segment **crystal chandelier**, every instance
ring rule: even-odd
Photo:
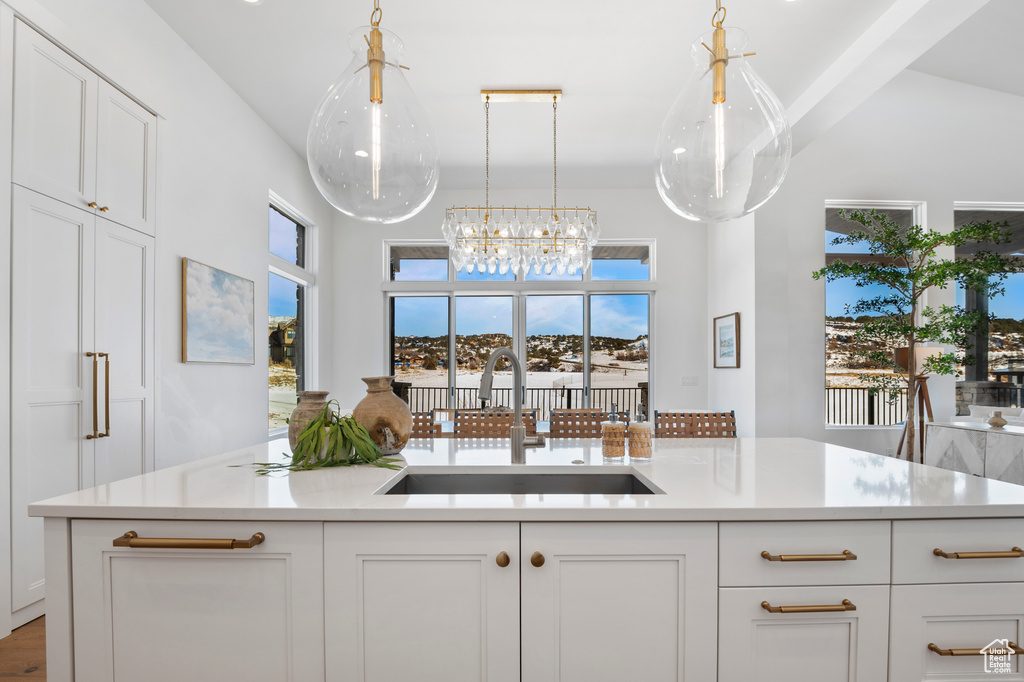
[[[438,145],[429,119],[404,77],[400,63],[404,46],[398,36],[378,27],[382,16],[379,0],[375,0],[370,25],[355,29],[349,35],[349,46],[353,53],[352,60],[337,82],[330,87],[314,113],[307,134],[307,161],[313,179],[321,194],[334,206],[345,214],[366,222],[385,224],[402,221],[418,213],[430,201],[437,187],[439,172]]]
[[[447,208],[442,233],[450,249],[451,259],[457,270],[507,274],[510,270],[516,274],[524,274],[532,268],[535,274],[573,275],[590,267],[592,250],[599,236],[596,212],[589,208],[557,206],[557,108],[562,91],[481,91],[485,110],[485,201],[483,205]],[[492,207],[489,202],[489,111],[491,102],[525,102],[551,102],[553,113],[553,199],[551,208],[517,207]]]
[[[791,133],[781,103],[750,65],[748,58],[755,53],[744,53],[746,34],[737,28],[723,29],[726,11],[718,0],[712,20],[713,31],[698,38],[690,49],[697,69],[665,118],[656,148],[656,187],[664,202],[680,216],[695,221],[726,221],[750,213],[768,200],[782,184],[789,166],[792,146]]]

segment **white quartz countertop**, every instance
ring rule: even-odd
[[[1024,436],[1024,426],[1008,425],[998,428],[993,427],[984,422],[951,421],[953,422],[938,422],[928,423],[928,428],[937,427],[954,428],[967,430],[980,431],[986,431],[998,434],[1000,433],[1013,435]]]
[[[600,439],[549,440],[545,449],[527,450],[527,465],[509,465],[508,439],[415,439],[401,453],[411,472],[447,467],[451,473],[483,469],[491,473],[534,471],[574,473],[586,467],[603,467],[599,473],[635,470],[640,478],[662,490],[665,494],[542,494],[392,495],[374,494],[405,473],[366,465],[261,476],[255,473],[254,462],[286,461],[287,440],[279,440],[39,502],[28,507],[31,516],[91,518],[223,520],[465,520],[583,521],[786,520],[1024,517],[1024,487],[803,439],[752,438],[748,439],[657,439],[651,462],[608,463],[602,459]]]

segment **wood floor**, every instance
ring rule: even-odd
[[[46,680],[45,643],[45,617],[41,617],[13,631],[11,635],[0,640],[0,680],[15,679]]]

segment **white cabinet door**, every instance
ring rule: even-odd
[[[930,643],[940,650],[967,649],[979,650],[998,640],[1009,640],[1020,646],[1024,641],[1024,583],[978,583],[942,585],[895,585],[892,589],[892,605],[890,651],[890,681],[902,682],[940,681],[945,682],[980,682],[984,680],[1024,680],[1024,656],[1010,656],[997,663],[1007,663],[1010,669],[986,670],[998,662],[981,655],[942,655],[928,648]]]
[[[878,682],[886,679],[889,586],[885,585],[868,586],[835,586],[724,588],[719,591],[719,682],[747,682],[751,680],[784,680],[798,682]],[[767,601],[770,607],[805,608],[809,606],[842,606],[845,599],[857,609],[832,612],[770,612],[761,605]]]
[[[519,682],[519,523],[325,523],[325,628],[330,637],[326,655],[327,681],[394,682],[406,680],[446,682]],[[503,551],[509,557],[508,565],[500,566],[497,559]]]
[[[522,679],[534,682],[586,680],[590,682],[632,680],[705,682],[716,679],[717,619],[717,523],[635,523],[522,523]]]
[[[96,129],[98,78],[93,72],[21,21],[17,21],[15,29],[15,61],[13,175],[14,182],[83,209],[95,199],[97,153]]]
[[[154,398],[154,239],[104,219],[96,218],[95,277],[95,350],[108,354],[103,359],[98,405],[101,430],[109,424],[109,436],[98,440],[96,444],[94,485],[98,485],[151,471],[154,467]],[[109,385],[104,379],[109,368]]]
[[[12,218],[12,283],[11,374],[12,564],[11,571],[12,609],[16,611],[44,597],[42,518],[27,517],[28,503],[70,492],[93,484],[93,441],[85,438],[92,433],[93,396],[92,359],[85,356],[93,341],[93,282],[94,216],[23,188],[14,187]]]
[[[96,198],[98,209],[106,218],[151,235],[155,234],[155,215],[153,203],[155,195],[156,117],[108,83],[100,81],[98,104]]]
[[[75,520],[72,525],[72,546],[75,677],[76,682],[123,680],[181,682],[185,680],[244,680],[248,682],[314,681],[324,679],[323,568],[323,524],[315,522],[209,522]],[[113,541],[131,529],[144,539],[248,539],[257,532],[265,534],[265,542],[249,549],[132,548],[113,546]]]

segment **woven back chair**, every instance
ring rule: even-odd
[[[662,438],[736,438],[736,423],[734,411],[726,412],[663,412],[655,411],[655,437]]]
[[[550,438],[559,438],[601,437],[601,422],[608,420],[608,413],[595,409],[572,409],[556,408],[551,410],[550,423]]]
[[[433,412],[412,412],[413,421],[410,438],[435,438],[440,436],[440,424],[435,423]]]
[[[454,437],[509,438],[511,429],[514,422],[514,415],[513,411],[495,410],[456,410],[454,421]],[[527,435],[537,435],[537,423],[536,410],[523,412],[523,420]]]

